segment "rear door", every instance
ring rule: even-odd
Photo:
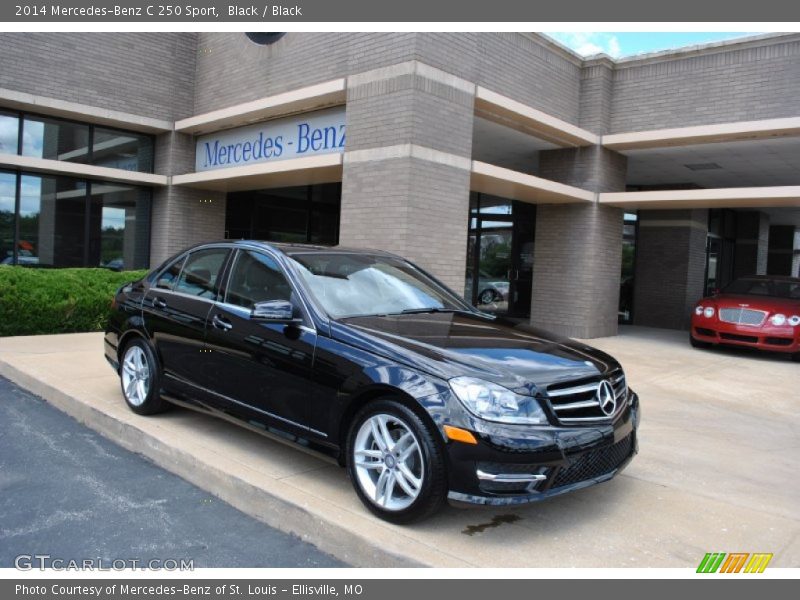
[[[210,247],[196,250],[179,259],[165,270],[145,295],[143,303],[145,326],[154,344],[165,375],[164,387],[191,396],[192,388],[203,387],[202,374],[208,358],[204,350],[206,321],[211,308],[218,297],[222,274],[231,250],[226,247]]]

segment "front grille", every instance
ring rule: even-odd
[[[726,340],[732,341],[736,341],[750,343],[757,343],[759,337],[742,335],[727,333],[720,333],[720,338]]]
[[[565,486],[595,478],[609,473],[616,469],[631,455],[633,447],[633,434],[630,434],[618,442],[610,446],[586,452],[576,457],[569,466],[562,468],[556,475],[551,486],[551,489]]]
[[[768,337],[764,340],[767,344],[779,346],[790,346],[793,342],[793,338],[772,337]]]
[[[728,323],[754,326],[758,326],[762,325],[766,317],[767,313],[763,311],[741,308],[723,308],[719,310],[719,320]]]
[[[547,386],[546,391],[549,402],[556,416],[561,423],[568,424],[586,424],[613,419],[624,408],[627,390],[625,375],[621,369],[615,369],[607,377],[595,376]],[[606,415],[601,408],[597,398],[598,386],[605,379],[610,383],[613,389],[616,406],[612,414]]]

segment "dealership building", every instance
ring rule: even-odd
[[[228,237],[385,249],[410,258],[485,310],[523,318],[553,331],[581,338],[615,335],[619,323],[686,329],[695,300],[743,274],[800,275],[800,34],[772,34],[621,59],[581,57],[543,35],[530,33],[1,33],[0,42],[0,262],[33,266],[103,266],[122,270],[154,266],[189,244]]]

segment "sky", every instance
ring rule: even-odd
[[[699,44],[721,41],[754,34],[742,32],[550,32],[545,34],[553,38],[583,56],[588,56],[602,52],[614,58],[626,57],[637,54],[671,49]]]

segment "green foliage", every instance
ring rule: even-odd
[[[104,328],[114,293],[123,284],[141,278],[147,271],[134,271],[116,272],[106,269],[73,268],[57,269],[31,268],[12,266],[0,266],[0,336],[31,335],[99,331]]]

